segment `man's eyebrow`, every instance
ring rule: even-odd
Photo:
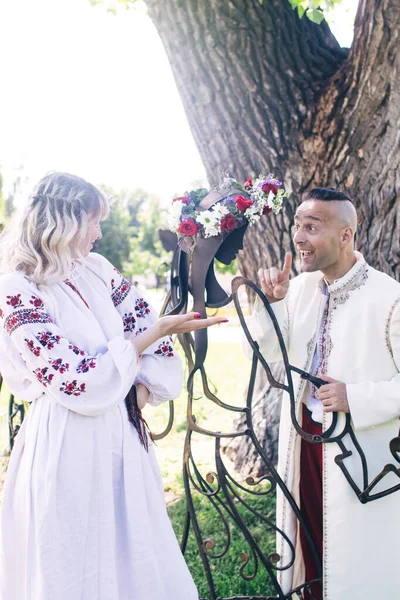
[[[318,222],[322,222],[322,219],[320,217],[312,215],[307,215],[302,218],[305,220],[310,219]],[[300,217],[296,214],[294,218],[298,220]]]

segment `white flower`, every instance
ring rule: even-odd
[[[250,206],[245,210],[244,215],[249,222],[250,220],[250,225],[260,220],[262,212],[257,204],[253,204],[253,206]]]
[[[214,206],[211,212],[220,220],[221,219],[226,215],[229,214],[229,209],[225,206],[219,203],[215,205]]]
[[[183,204],[179,199],[171,204],[169,210],[168,223],[172,231],[176,231],[180,223]]]
[[[212,210],[207,210],[198,213],[196,218],[197,222],[204,226],[204,237],[209,237],[217,235],[220,231],[220,221],[223,216],[220,216],[218,211]]]

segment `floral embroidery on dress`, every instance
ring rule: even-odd
[[[60,372],[60,374],[63,374],[69,370],[69,365],[68,363],[64,363],[62,362],[62,358],[59,358],[54,360],[50,359],[49,358],[49,362],[51,365],[55,370]]]
[[[33,341],[26,338],[25,338],[24,342],[25,340],[26,345],[31,352],[36,356],[40,356],[41,348],[40,346],[35,346],[35,344]]]
[[[68,348],[73,351],[76,355],[80,355],[84,356],[85,354],[86,353],[75,345],[71,344],[69,344]]]
[[[18,308],[22,306],[24,306],[21,300],[21,294],[17,294],[19,295],[9,296],[7,296],[7,305],[11,306],[13,309]]]
[[[53,350],[54,346],[54,344],[59,344],[61,339],[62,338],[58,335],[54,335],[49,331],[40,331],[36,334],[36,338],[42,345],[43,346],[49,350]]]
[[[0,318],[3,318],[4,313],[3,312],[1,308],[0,309]]]
[[[154,354],[162,356],[171,357],[175,356],[174,355],[173,347],[170,344],[169,340],[167,341],[163,340],[159,345],[158,348],[154,353]]]
[[[78,373],[87,373],[92,367],[92,369],[96,367],[96,359],[94,358],[84,358],[79,364],[76,369],[77,374]]]
[[[114,280],[111,281],[113,292],[111,297],[115,307],[119,305],[128,295],[131,289],[131,285],[121,274],[122,280],[118,287],[114,290]]]
[[[39,298],[34,295],[32,295],[30,300],[30,304],[31,304],[36,308],[43,308],[44,306],[43,301]]]
[[[148,313],[149,315],[150,311],[149,304],[142,298],[140,298],[136,300],[135,307],[136,316],[139,318],[144,318]]]
[[[27,324],[42,323],[52,323],[50,316],[45,312],[34,309],[23,309],[9,315],[6,319],[4,325],[6,332],[10,335],[19,327]]]
[[[129,313],[125,313],[123,317],[124,331],[125,332],[134,332],[136,320],[132,312]]]
[[[83,383],[78,386],[77,381],[78,380],[74,380],[70,382],[66,381],[61,384],[60,391],[64,392],[67,395],[79,396],[83,393],[86,392],[86,385],[87,384]]]
[[[47,387],[51,382],[54,377],[54,374],[47,374],[47,373],[49,369],[46,367],[42,368],[38,368],[35,370],[33,372],[40,383],[42,383],[44,387]]]

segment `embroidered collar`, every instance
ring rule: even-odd
[[[334,281],[334,283],[328,286],[324,276],[318,283],[318,284],[322,292],[327,292],[336,299],[337,303],[344,303],[349,297],[349,293],[365,284],[368,278],[368,266],[364,258],[361,253],[357,252],[356,251],[357,261],[349,271],[342,277]]]

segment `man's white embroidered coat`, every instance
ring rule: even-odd
[[[329,287],[327,334],[327,375],[346,383],[353,428],[366,456],[368,467],[368,482],[372,481],[386,464],[391,463],[400,466],[390,452],[389,441],[399,435],[400,398],[400,283],[367,265],[363,257],[357,253],[358,261],[346,275]],[[400,543],[400,491],[366,504],[361,504],[334,459],[341,453],[337,443],[323,444],[323,576],[324,600],[344,600],[394,598],[399,595],[398,554]],[[307,371],[311,366],[322,316],[328,298],[321,290],[322,272],[302,274],[291,281],[288,295],[285,299],[272,305],[286,342],[290,363]],[[299,494],[300,439],[291,422],[289,396],[284,392],[280,428],[278,471],[297,502]],[[286,499],[278,492],[277,524],[296,546],[296,559],[293,566],[278,573],[285,592],[304,581],[304,569],[299,540],[298,523]],[[279,346],[266,310],[257,301],[249,327],[267,361],[281,360]],[[362,490],[363,486],[360,457],[346,436],[345,445],[353,453],[344,459],[345,465]],[[301,424],[301,404],[307,391],[307,383],[294,373],[293,378],[298,419]],[[292,558],[291,546],[278,534],[277,551],[281,557],[278,567],[287,566]],[[375,493],[400,483],[400,478],[391,472],[373,489]],[[327,429],[333,416],[325,413],[323,428]],[[339,413],[338,430],[343,428],[345,414]]]

